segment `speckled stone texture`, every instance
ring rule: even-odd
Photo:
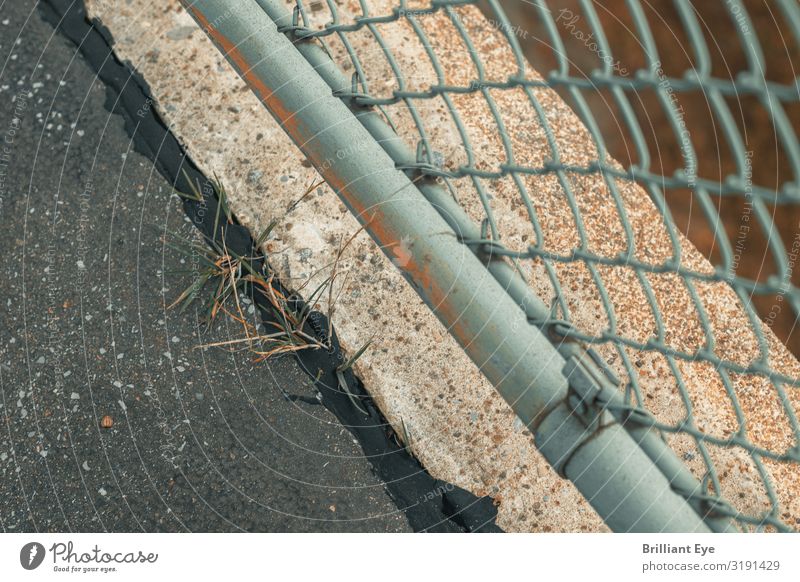
[[[603,531],[606,526],[569,482],[559,479],[536,451],[532,437],[372,241],[361,231],[346,249],[337,268],[332,316],[344,345],[354,352],[370,337],[373,343],[358,362],[357,372],[399,434],[409,433],[413,451],[432,474],[481,495],[493,495],[499,507],[499,525],[509,531]],[[165,2],[88,0],[90,11],[112,30],[118,54],[144,75],[156,98],[156,106],[206,174],[217,173],[227,185],[232,208],[245,225],[258,233],[274,219],[279,222],[266,246],[284,281],[308,294],[327,276],[340,247],[360,228],[330,188],[324,185],[291,210],[287,210],[319,177],[199,29],[191,32],[192,21],[175,0]],[[625,235],[610,190],[600,175],[567,175],[586,229],[582,242],[559,182],[551,175],[523,177],[548,250],[565,253],[578,246],[610,258],[626,247]],[[649,408],[661,422],[677,422],[686,414],[673,372],[679,373],[692,402],[699,429],[714,436],[729,436],[739,428],[727,392],[711,365],[628,350]],[[555,266],[573,322],[584,331],[597,333],[608,327],[597,281],[601,281],[614,307],[619,335],[644,342],[653,334],[655,324],[641,280],[631,268],[597,266],[594,274],[583,262]],[[746,364],[758,354],[755,336],[732,290],[725,284],[694,284],[715,334],[717,352],[721,357]],[[776,390],[764,379],[730,376],[747,420],[748,438],[769,450],[784,451],[794,443]],[[667,344],[677,349],[693,351],[706,341],[686,283],[672,274],[650,274],[645,277],[663,314]],[[541,166],[549,151],[543,126],[524,91],[490,91],[520,165]],[[635,184],[618,182],[616,188],[632,227],[637,259],[656,265],[673,252],[661,216],[644,191]],[[484,95],[475,93],[451,96],[470,140],[474,166],[495,170],[508,159]],[[564,163],[583,166],[598,157],[589,135],[575,114],[552,90],[533,90],[546,115]],[[753,513],[766,507],[766,493],[752,461],[745,452],[712,448],[711,455],[722,478],[722,488],[737,508]],[[511,178],[483,181],[504,245],[522,250],[536,238],[528,213]],[[407,90],[426,89],[439,81],[423,47],[407,22],[376,26],[404,74]],[[439,13],[418,19],[440,61],[448,84],[466,85],[478,75],[450,19]],[[505,80],[517,67],[500,33],[473,6],[455,9],[478,50],[488,79]],[[446,168],[466,163],[468,154],[442,99],[414,100],[434,149],[443,154]],[[364,29],[347,35],[361,59],[372,96],[387,96],[399,85],[372,33]],[[774,479],[786,523],[800,518],[800,476],[795,466],[763,461]],[[799,377],[798,363],[764,325],[775,369]],[[522,266],[536,292],[548,302],[555,294],[541,262],[527,261]],[[477,222],[486,214],[470,179],[457,181],[459,200]],[[401,135],[413,146],[419,133],[403,104],[386,108]],[[696,473],[703,468],[693,441],[679,435],[670,442]],[[687,268],[710,271],[712,266],[682,237],[682,252]],[[598,349],[624,381],[627,377],[617,347],[602,344]],[[352,70],[340,41],[330,37],[332,54],[344,71]],[[341,21],[360,12],[357,1],[337,1]],[[391,0],[369,0],[372,15],[391,13]],[[331,16],[325,11],[311,14],[315,27],[324,24]],[[788,395],[796,409],[800,398],[793,390]],[[318,308],[329,311],[327,297],[321,297]]]

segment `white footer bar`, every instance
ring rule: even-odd
[[[321,534],[0,534],[0,580],[187,580],[226,579],[293,580],[404,582],[423,576],[427,580],[465,580],[512,581],[522,576],[527,580],[547,580],[550,575],[569,580],[675,580],[800,580],[800,536],[760,534],[743,535],[553,534],[497,535]]]

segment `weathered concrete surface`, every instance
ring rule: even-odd
[[[40,19],[33,0],[5,2],[0,17],[0,133],[4,146],[0,242],[0,404],[0,531],[409,531],[404,514],[392,503],[351,434],[320,404],[307,374],[289,357],[255,365],[249,353],[196,349],[199,345],[238,337],[239,327],[223,320],[209,334],[201,330],[200,313],[166,308],[190,282],[193,260],[166,246],[171,231],[190,238],[194,232],[171,189],[147,159],[136,153],[119,116],[106,111],[106,90],[73,46]],[[112,428],[100,428],[101,417],[112,416]]]
[[[413,450],[435,476],[452,482],[481,495],[493,492],[499,505],[499,525],[512,531],[603,530],[601,521],[570,484],[557,478],[536,452],[530,435],[378,250],[362,232],[350,245],[339,264],[333,317],[344,343],[353,351],[371,337],[374,343],[357,364],[360,375],[400,435],[406,426]],[[286,280],[311,291],[327,275],[341,242],[359,230],[355,220],[326,186],[289,213],[285,211],[317,177],[200,31],[191,32],[191,20],[174,1],[157,4],[134,0],[123,6],[109,0],[89,0],[89,7],[115,35],[118,53],[132,62],[151,84],[161,111],[205,171],[221,174],[229,188],[235,212],[257,233],[273,219],[281,220],[267,246]],[[586,228],[588,249],[604,256],[616,256],[625,246],[623,230],[608,188],[599,176],[569,176]],[[727,285],[695,285],[714,330],[718,355],[736,362],[749,362],[756,354],[755,336]],[[774,389],[762,379],[731,378],[747,417],[750,439],[779,452],[791,445],[792,435]],[[716,436],[728,436],[737,428],[726,393],[711,365],[679,360],[675,364],[691,396],[700,429]],[[685,284],[675,276],[654,274],[647,277],[665,320],[667,343],[690,352],[706,341]],[[646,342],[655,325],[641,283],[630,268],[597,267],[614,307],[621,335]],[[549,150],[541,122],[521,90],[492,93],[511,138],[517,162],[540,167]],[[554,176],[524,177],[549,250],[566,253],[579,244],[574,219]],[[633,232],[638,258],[655,265],[671,255],[669,241],[661,219],[645,193],[633,184],[617,184]],[[671,363],[659,354],[629,352],[649,408],[661,421],[676,422],[685,412],[669,367]],[[608,325],[595,280],[584,264],[572,263],[555,267],[574,323],[587,332],[599,332]],[[479,168],[495,169],[507,159],[488,107],[480,94],[452,96],[466,127]],[[536,90],[565,163],[584,165],[596,157],[589,134],[569,108],[550,90]],[[765,506],[766,494],[749,457],[742,452],[714,449],[711,454],[723,478],[723,488],[739,509],[754,511]],[[512,180],[485,181],[504,244],[522,250],[536,236]],[[450,83],[465,85],[477,76],[451,21],[439,14],[419,19]],[[410,25],[401,22],[377,26],[405,74],[409,90],[427,88],[438,81]],[[458,17],[476,43],[490,80],[504,80],[515,71],[514,61],[495,28],[473,8],[457,8]],[[441,101],[421,100],[416,102],[435,149],[444,153],[447,168],[465,163],[467,154]],[[388,96],[398,85],[374,37],[365,29],[349,36],[360,57],[374,96]],[[765,463],[774,477],[787,522],[800,516],[798,472],[792,465]],[[765,327],[776,369],[798,377],[799,365]],[[555,293],[541,264],[524,264],[532,285],[546,301]],[[477,221],[485,214],[469,181],[458,183],[459,198]],[[410,144],[417,133],[405,108],[395,105],[388,112]],[[672,443],[696,472],[703,469],[694,445],[681,436]],[[687,240],[681,240],[685,265],[701,271],[712,268]],[[623,380],[628,375],[613,345],[599,348]],[[337,2],[343,21],[358,13],[357,1]],[[390,13],[391,1],[371,0],[372,15]],[[332,38],[333,55],[347,71],[344,49]],[[330,18],[324,11],[313,17],[316,26]],[[794,391],[790,395],[796,409],[800,398]]]

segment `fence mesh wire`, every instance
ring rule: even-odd
[[[482,239],[466,241],[512,259],[540,297],[552,305],[550,319],[535,324],[558,327],[560,333],[595,346],[619,377],[628,407],[644,411],[698,478],[717,508],[746,529],[791,530],[800,523],[800,433],[796,415],[800,366],[785,345],[800,311],[800,297],[793,273],[800,240],[775,226],[789,221],[800,200],[800,146],[791,120],[800,97],[796,75],[773,78],[761,43],[778,44],[777,36],[763,37],[740,0],[719,0],[716,14],[735,41],[745,65],[741,71],[718,70],[709,24],[689,0],[669,2],[675,25],[668,27],[681,53],[660,54],[657,39],[667,25],[655,18],[647,2],[626,1],[623,13],[611,14],[637,43],[641,57],[636,65],[614,51],[615,39],[604,34],[609,12],[591,1],[525,2],[510,8],[530,26],[509,19],[496,1],[297,0],[288,4],[296,21],[282,30],[299,42],[321,42],[339,67],[353,76],[352,92],[338,96],[364,107],[377,106],[400,136],[417,147],[418,163],[402,169],[439,180],[481,227]],[[795,0],[771,2],[765,10],[786,34],[780,38],[788,62],[798,44],[800,9]],[[771,135],[770,147],[753,150],[745,117],[757,108]],[[697,239],[701,252],[687,239],[691,227],[677,224],[672,211],[687,214],[694,223],[701,222],[709,244]],[[753,179],[767,149],[776,168],[762,184]],[[578,70],[568,47],[577,47],[595,60],[590,70]],[[672,168],[664,159],[670,151],[681,162]],[[779,323],[787,330],[780,340],[771,328]],[[717,158],[716,170],[707,171],[706,157]],[[706,116],[706,125],[696,122],[698,111]],[[620,160],[609,155],[609,142]]]

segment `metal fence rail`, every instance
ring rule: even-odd
[[[762,280],[736,275],[736,252],[710,196],[743,197],[763,230],[772,233],[771,206],[800,204],[800,147],[785,108],[800,99],[797,85],[765,80],[763,54],[754,35],[741,39],[751,70],[734,81],[712,76],[706,46],[690,1],[674,0],[699,64],[682,78],[665,76],[639,1],[628,1],[631,16],[645,44],[648,66],[632,75],[620,75],[609,60],[588,79],[571,74],[554,13],[545,1],[531,3],[557,65],[554,70],[534,72],[523,57],[515,31],[496,0],[481,3],[486,20],[503,46],[483,46],[474,39],[474,0],[434,0],[428,3],[359,1],[355,13],[330,0],[295,4],[292,11],[280,0],[182,0],[186,8],[518,415],[534,432],[538,447],[561,475],[570,478],[612,529],[619,531],[729,531],[737,528],[789,530],[796,525],[775,484],[776,466],[796,475],[800,468],[800,431],[794,406],[800,378],[790,365],[776,364],[776,341],[751,304],[752,295],[776,294],[800,315],[800,291],[792,282],[793,260],[778,236],[767,236],[778,273]],[[631,95],[646,89],[657,93],[677,136],[686,130],[672,93],[703,92],[723,126],[737,170],[720,181],[696,174],[697,151],[685,143],[686,167],[666,176],[655,169],[630,101]],[[764,102],[794,176],[777,190],[750,182],[746,146],[724,97],[749,94]],[[665,201],[665,191],[690,188],[715,231],[720,260],[705,270],[692,258]],[[736,428],[723,436],[699,426],[692,395],[681,371],[683,363],[704,364],[713,372],[733,412]],[[731,289],[754,337],[753,358],[731,357],[698,288],[717,283]],[[574,184],[584,176],[601,178],[624,246],[610,256],[593,249],[583,216],[584,203]],[[609,90],[632,134],[638,162],[625,168],[610,158],[583,92]],[[565,93],[586,127],[597,156],[579,165],[561,147],[541,91],[554,88]],[[650,278],[671,275],[684,286],[703,336],[692,349],[676,339]],[[643,258],[623,184],[643,186],[660,218],[670,252],[659,259]],[[604,278],[607,268],[625,269],[640,288],[642,309],[653,315],[653,333],[647,340],[627,331]],[[551,177],[575,226],[575,244],[567,251],[549,245],[531,178]],[[773,448],[752,437],[741,399],[752,389],[770,390],[779,405],[789,444]],[[658,354],[666,364],[660,382],[671,384],[685,414],[672,423],[649,413],[637,363],[639,354]],[[764,492],[764,507],[742,509],[715,464],[719,450],[746,456]],[[562,286],[565,268],[584,268],[586,285],[594,288],[606,324],[599,331],[577,326]],[[522,96],[542,131],[547,149],[538,161],[528,159],[500,111],[507,95]],[[459,113],[459,99],[480,98],[496,133],[501,164],[485,164]],[[504,245],[503,216],[498,216],[491,192],[503,182],[517,190],[517,206],[531,222],[532,237],[523,247]],[[416,38],[436,79],[424,86],[408,75],[385,36],[393,24]],[[476,76],[455,83],[425,17],[447,25],[458,38],[463,66]],[[440,154],[420,108],[435,102],[455,129],[458,153]],[[371,78],[359,44],[366,36],[381,55],[391,80]],[[612,54],[590,0],[580,3],[599,50]],[[487,51],[504,51],[509,71],[501,79],[484,64]],[[796,34],[800,29],[800,7],[788,0],[774,3]],[[532,290],[528,280],[536,268],[550,282],[548,297]],[[725,3],[740,30],[750,21],[738,0]],[[392,117],[407,115],[416,135],[399,129]],[[687,439],[693,452],[676,455],[673,438]],[[615,364],[622,380],[591,346],[596,344]],[[465,192],[474,197],[473,206],[464,203]],[[690,470],[684,459],[700,459]],[[335,62],[347,62],[348,75]]]

